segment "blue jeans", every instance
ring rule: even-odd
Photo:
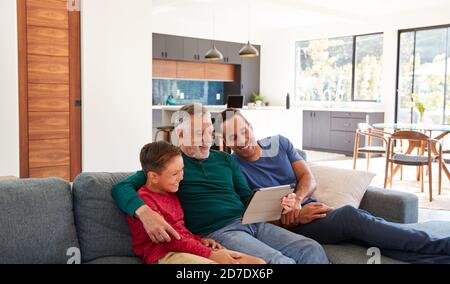
[[[349,206],[345,206],[328,213],[326,218],[316,220],[306,225],[299,225],[291,231],[315,240],[322,244],[337,244],[346,241],[352,241],[379,248],[385,256],[404,261],[414,263],[450,263],[450,237],[444,238],[434,238],[425,232],[403,226],[399,224],[388,222],[381,218],[375,217],[366,211]]]
[[[304,237],[274,225],[267,223],[260,223],[248,225],[243,225],[240,218],[223,228],[212,233],[208,237],[214,239],[228,249],[244,253],[264,259],[268,264],[328,264],[329,262],[323,248],[315,241]]]

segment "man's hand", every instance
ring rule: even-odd
[[[281,207],[282,205],[283,210],[282,214],[284,215],[289,213],[293,211],[295,209],[296,201],[296,194],[294,193],[292,193],[282,198]]]
[[[284,226],[288,227],[292,227],[298,225],[298,221],[297,223],[296,221],[301,211],[302,207],[301,204],[302,202],[303,201],[297,198],[293,207],[293,210],[290,212],[286,214],[282,215],[281,220],[281,224]]]
[[[333,208],[321,203],[310,203],[301,208],[300,206],[302,205],[296,204],[294,211],[282,216],[281,222],[283,226],[290,227],[296,226],[300,224],[307,224],[313,221],[318,219],[325,218],[329,212],[335,209]],[[302,201],[298,201],[299,204]]]
[[[240,264],[238,260],[238,259],[242,258],[242,254],[236,252],[232,252],[225,250],[217,250],[219,251],[214,251],[212,252],[210,257],[208,258],[219,264]]]
[[[223,249],[223,248],[219,243],[212,239],[208,238],[202,238],[201,241],[202,244],[206,246],[216,250],[217,249]]]
[[[142,222],[147,233],[152,241],[156,243],[170,242],[171,240],[170,235],[174,237],[175,239],[180,240],[181,238],[179,234],[166,222],[162,216],[152,210],[146,205],[145,205],[136,210],[135,216]]]

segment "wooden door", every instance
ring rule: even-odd
[[[81,171],[81,89],[80,44],[80,16],[78,0],[17,0],[19,53],[19,96],[20,130],[20,174],[22,178],[35,178],[58,177],[68,180],[73,180]]]

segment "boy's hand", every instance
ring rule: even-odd
[[[240,264],[238,260],[238,259],[242,258],[242,254],[236,252],[232,252],[225,250],[221,249],[223,250],[213,251],[211,254],[209,258],[219,264]]]
[[[223,248],[219,243],[212,239],[208,238],[202,238],[201,241],[202,244],[206,246],[216,250],[217,249],[223,249]]]
[[[282,198],[281,207],[282,205],[283,210],[282,214],[284,215],[294,210],[296,202],[296,194],[294,193],[292,193]]]

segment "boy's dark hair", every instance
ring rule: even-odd
[[[181,154],[180,148],[168,143],[164,141],[160,141],[147,144],[142,149],[140,155],[140,160],[142,168],[146,175],[149,171],[160,173],[166,164],[173,158]]]

